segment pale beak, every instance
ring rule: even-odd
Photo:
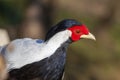
[[[90,33],[87,35],[81,35],[80,39],[81,38],[94,40],[96,41],[96,39],[94,35]]]

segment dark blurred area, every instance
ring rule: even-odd
[[[120,80],[120,35],[119,37],[120,29],[120,0],[0,0],[0,46],[4,45],[17,38],[22,38],[27,37],[44,39],[46,33],[51,26],[55,24],[59,21],[68,18],[72,18],[77,20],[87,25],[87,26],[96,37],[97,41],[95,42],[88,40],[81,40],[78,42],[71,44],[68,50],[67,57],[67,63],[65,73],[65,79],[63,80]]]

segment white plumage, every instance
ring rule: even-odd
[[[31,62],[37,61],[37,57],[36,56],[39,51],[39,49],[42,45],[44,43],[39,43],[39,44],[36,42],[37,41],[29,38],[24,38],[26,39],[18,39],[13,41],[9,44],[4,52],[4,56],[6,60],[7,64],[7,68],[8,70],[14,68],[19,68],[26,64],[33,63]]]
[[[6,60],[7,64],[7,69],[9,70],[19,68],[27,64],[33,63],[34,62],[39,61],[43,59],[52,55],[58,48],[59,47],[60,47],[62,43],[66,41],[71,36],[71,32],[68,30],[64,30],[66,31],[62,31],[54,35],[49,41],[43,42],[42,40],[28,38],[20,39],[15,40],[10,43],[5,47],[3,47],[2,53]],[[41,44],[40,42],[41,41]]]

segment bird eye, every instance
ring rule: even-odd
[[[80,33],[80,30],[75,30],[75,33],[78,34]]]

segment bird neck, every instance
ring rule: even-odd
[[[45,58],[50,56],[54,54],[56,50],[60,47],[67,41],[68,41],[71,34],[72,33],[68,30],[64,30],[64,31],[59,32],[56,34],[51,38],[47,41],[46,41],[44,46],[43,47],[41,51],[42,55],[42,58]],[[46,49],[47,49],[47,50],[46,51]]]
[[[58,32],[58,33],[54,35],[54,36],[47,41],[46,40],[47,45],[52,45],[53,46],[60,47],[61,45],[62,44],[68,40],[71,34],[72,33],[68,30],[66,30],[64,31]]]

